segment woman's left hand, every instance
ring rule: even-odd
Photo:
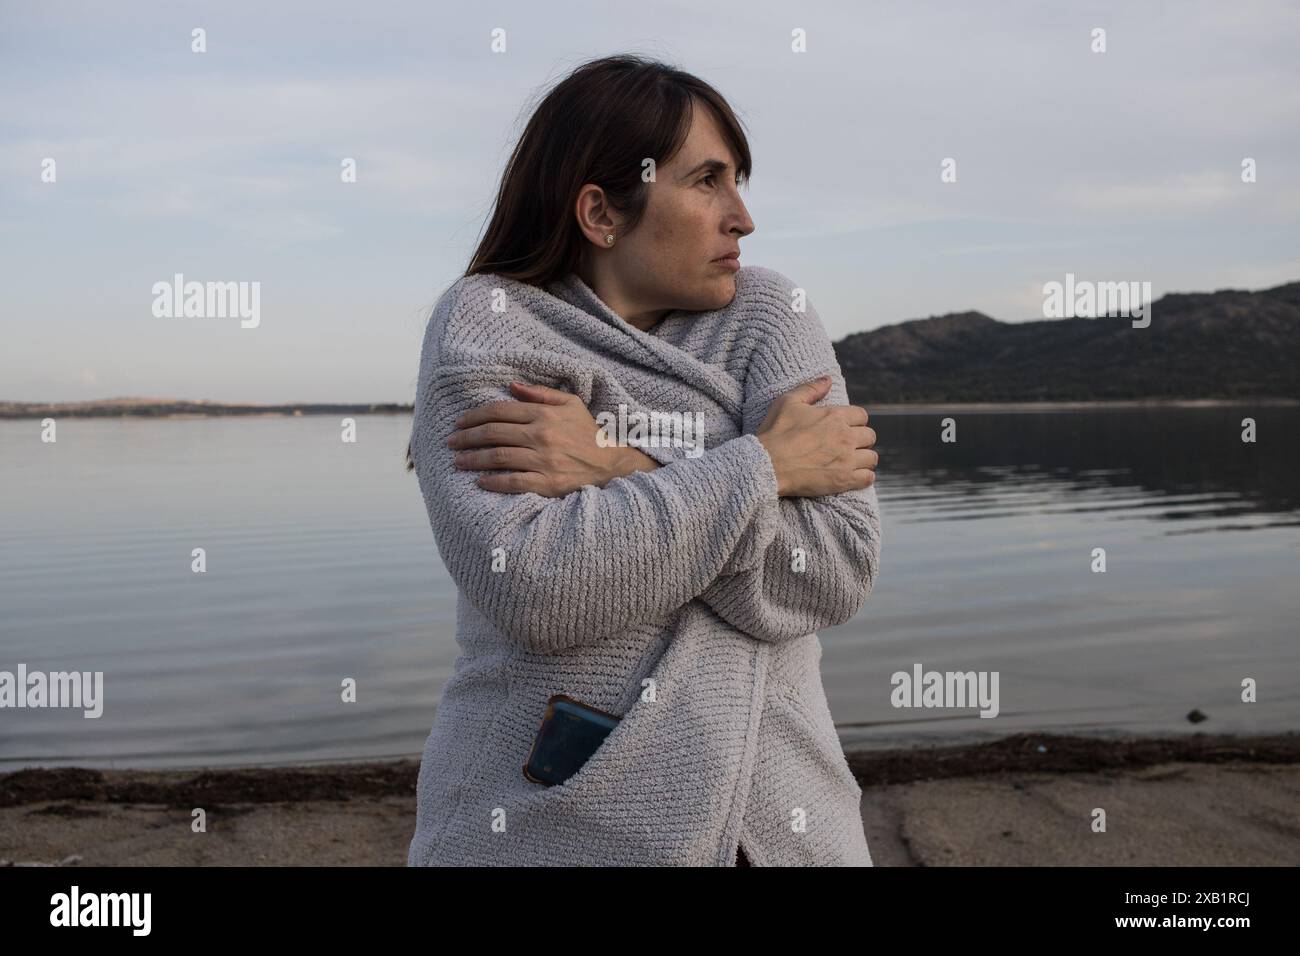
[[[634,448],[623,446],[601,447],[596,438],[601,429],[578,396],[544,386],[511,382],[510,391],[523,400],[495,402],[473,409],[456,421],[457,430],[448,438],[448,447],[456,449],[455,466],[462,469],[488,471],[476,480],[480,488],[505,493],[533,492],[548,497],[561,497],[588,485],[605,486],[611,479],[658,467],[658,462]]]

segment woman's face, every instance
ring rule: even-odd
[[[647,326],[670,310],[708,311],[726,306],[734,297],[736,269],[715,260],[740,251],[739,239],[755,229],[740,195],[736,180],[736,160],[709,108],[697,101],[690,131],[681,149],[669,162],[657,168],[655,181],[648,184],[648,205],[637,227],[628,234],[619,233],[619,218],[606,207],[589,207],[589,225],[609,215],[616,241],[611,247],[590,249],[585,279],[607,304],[631,323]],[[603,230],[584,229],[587,234],[603,247]]]

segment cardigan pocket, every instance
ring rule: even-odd
[[[537,784],[537,789],[533,795],[538,801],[543,803],[584,792],[593,779],[599,782],[617,781],[619,772],[627,773],[634,769],[636,762],[629,759],[627,752],[627,740],[641,735],[635,728],[640,711],[635,703],[623,716],[581,766],[564,781],[551,785]]]

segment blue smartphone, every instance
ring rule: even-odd
[[[621,718],[593,707],[564,694],[555,694],[548,700],[547,707],[528,759],[523,768],[524,776],[531,781],[549,786],[561,783],[576,773],[598,748]]]

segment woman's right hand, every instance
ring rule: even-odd
[[[778,484],[778,495],[813,497],[866,488],[874,482],[879,456],[871,447],[876,439],[875,430],[867,426],[868,412],[859,406],[815,406],[830,390],[831,378],[826,376],[786,392],[774,400],[764,421],[756,433],[772,460]]]

